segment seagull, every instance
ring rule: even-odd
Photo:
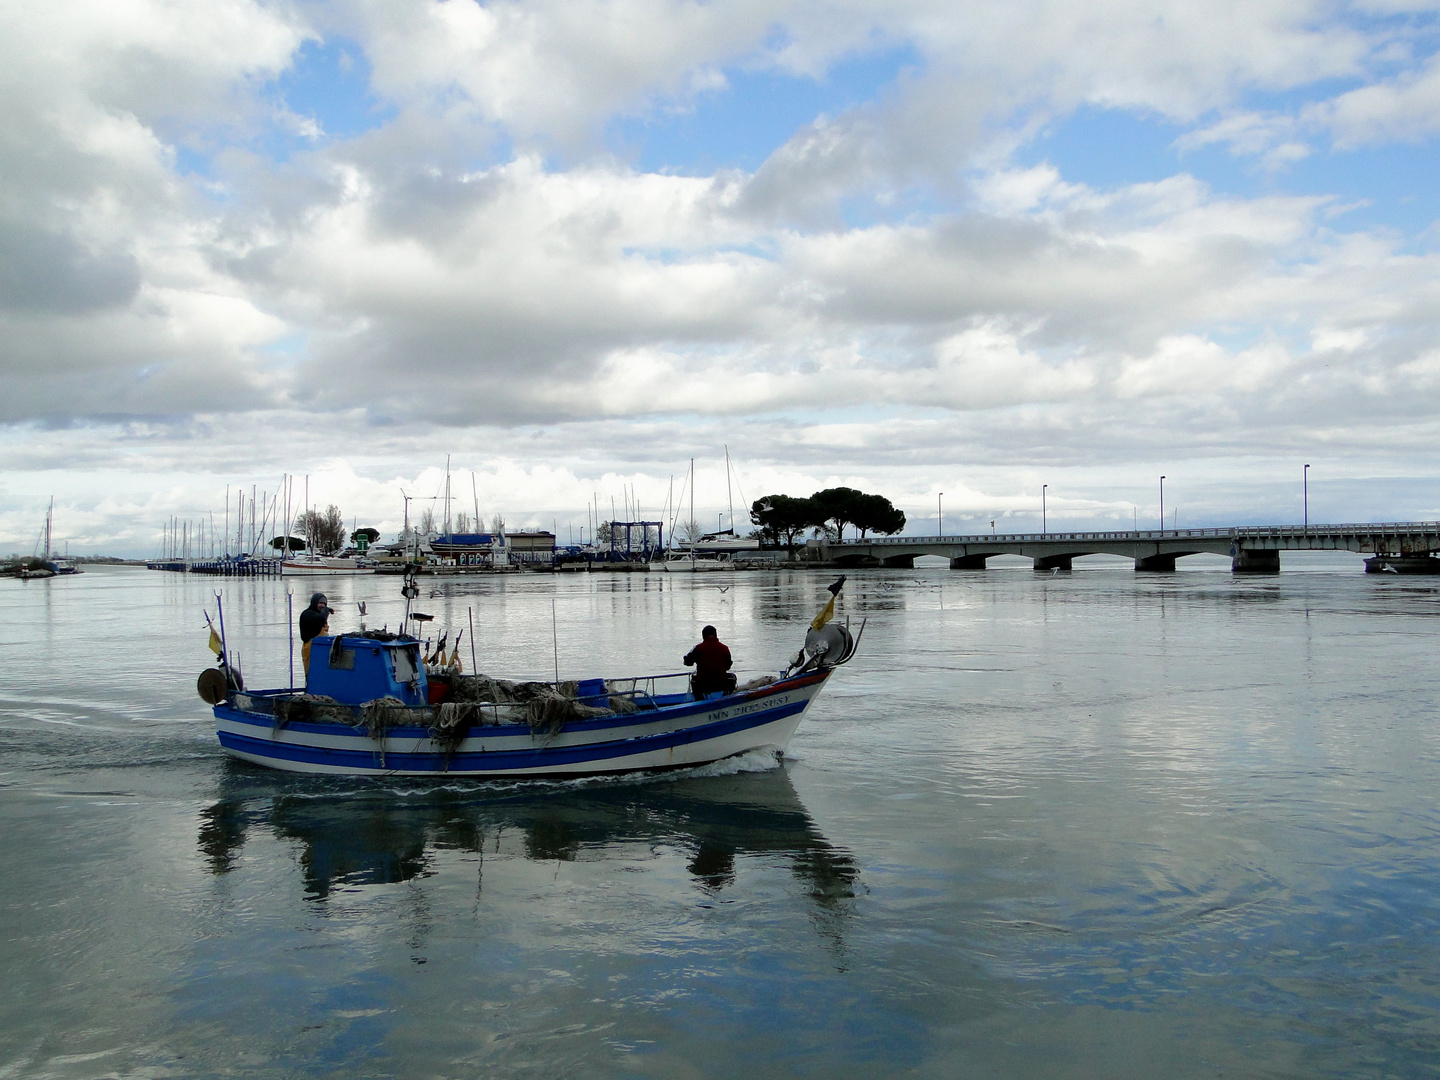
[[[1381,567],[1383,572],[1398,574],[1399,570],[1392,565],[1386,564]]]
[[[366,601],[359,601],[357,604],[359,611],[360,616],[366,616]]]
[[[728,585],[717,585],[715,586],[721,593],[727,592],[730,586]]]

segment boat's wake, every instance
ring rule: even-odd
[[[655,777],[662,780],[673,776],[700,777],[730,776],[745,773],[764,772],[783,767],[787,758],[784,752],[772,747],[762,747],[715,762]]]

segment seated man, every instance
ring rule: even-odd
[[[308,675],[312,639],[328,631],[328,619],[330,612],[325,594],[316,591],[311,597],[310,606],[301,613],[298,619],[298,624],[302,645],[302,659],[304,671]]]
[[[728,673],[732,665],[731,653],[727,646],[720,642],[714,625],[706,625],[702,631],[702,641],[682,659],[686,666],[694,665],[697,671],[691,680],[693,694],[697,699],[716,692],[729,692],[735,687],[735,676]]]

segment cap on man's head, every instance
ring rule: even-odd
[[[314,607],[327,602],[326,594],[319,592],[314,593],[310,599],[310,606]]]
[[[702,638],[718,637],[716,629],[713,625],[706,625],[702,630]]]

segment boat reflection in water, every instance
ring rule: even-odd
[[[820,908],[834,908],[853,896],[858,872],[851,854],[822,837],[782,767],[757,772],[573,785],[540,783],[407,792],[313,779],[289,784],[277,795],[272,778],[236,768],[227,778],[225,796],[202,813],[198,845],[216,876],[232,871],[249,834],[261,831],[299,843],[307,899],[322,903],[335,891],[413,881],[436,873],[449,852],[478,854],[494,868],[493,856],[541,861],[630,862],[661,847],[691,852],[687,864],[694,885],[709,894],[719,894],[735,881],[737,859],[756,856],[782,860]]]

